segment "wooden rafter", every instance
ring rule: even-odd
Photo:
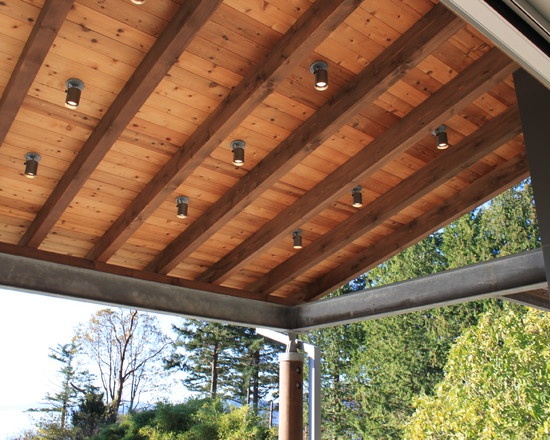
[[[221,0],[194,0],[184,2],[172,20],[142,61],[85,143],[20,241],[20,245],[31,247],[38,247],[97,166],[126,127],[193,38],[198,31],[220,4]]]
[[[303,301],[310,301],[318,299],[335,289],[402,251],[425,237],[432,232],[444,226],[528,177],[529,169],[525,155],[520,155],[496,168],[476,181],[442,206],[438,206],[427,212],[409,224],[405,225],[390,235],[321,277],[313,283],[306,286],[300,296]]]
[[[426,136],[429,127],[435,127],[468,104],[470,95],[480,95],[495,84],[498,79],[508,75],[516,66],[495,48],[481,59],[477,61],[380,136],[354,157],[289,207],[283,211],[209,269],[199,278],[204,281],[214,282],[235,271],[251,258],[264,250],[275,240],[283,234],[287,234],[304,222],[316,215],[348,191],[354,181],[360,181],[399,154],[412,146]]]
[[[463,25],[461,21],[442,6],[436,6],[423,18],[363,70],[343,91],[305,122],[221,198],[205,212],[203,216],[181,234],[158,256],[147,266],[150,270],[168,273],[183,259],[188,256],[223,226],[237,213],[243,209],[337,131],[347,120],[377,98],[388,88],[404,76],[443,40],[449,38]]]
[[[300,274],[307,271],[325,257],[326,253],[333,254],[391,218],[407,206],[416,202],[449,179],[473,165],[492,151],[509,141],[521,132],[521,124],[517,107],[512,107],[489,122],[457,145],[428,164],[377,199],[341,223],[331,231],[285,261],[257,282],[250,286],[250,290],[269,294]]]
[[[73,4],[73,0],[46,0],[43,6],[29,37],[14,69],[0,101],[0,142],[1,146],[17,114],[21,105],[62,25]]]
[[[274,89],[277,85],[335,29],[360,3],[352,0],[317,0],[302,16],[280,40],[262,62],[252,69],[208,118],[200,128],[194,132],[174,157],[169,161],[101,238],[89,253],[87,257],[107,261],[114,253],[193,171]]]

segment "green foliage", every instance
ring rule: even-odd
[[[77,409],[72,415],[73,430],[77,439],[85,439],[98,433],[100,426],[105,420],[107,412],[107,408],[103,401],[103,394],[97,392],[97,389],[91,388],[81,399]]]
[[[264,440],[275,439],[274,433],[267,428],[257,414],[251,411],[249,407],[244,406],[239,408],[236,408],[229,412],[222,415],[219,420],[218,425],[218,438],[225,440]]]
[[[154,410],[125,415],[118,423],[106,427],[98,436],[94,437],[95,440],[222,440],[275,440],[273,432],[267,428],[259,416],[252,412],[249,407],[231,408],[224,406],[218,399],[191,399],[185,403],[179,404],[172,404],[158,403]]]
[[[399,316],[393,316],[355,324],[326,329],[312,333],[310,341],[323,349],[323,439],[390,439],[401,438],[411,415],[415,412],[414,401],[419,396],[434,396],[437,386],[445,376],[449,351],[458,338],[487,314],[501,313],[502,307],[499,301],[482,301]],[[526,182],[496,198],[491,202],[463,217],[441,231],[436,232],[338,291],[332,296],[349,293],[365,287],[377,287],[435,273],[441,271],[527,250],[541,246],[530,184]]]
[[[506,304],[502,311],[495,309],[486,313],[477,325],[465,333],[451,350],[446,368],[445,380],[437,387],[436,396],[424,396],[416,400],[417,410],[407,428],[406,438],[415,439],[547,439],[550,435],[550,339],[550,314]]]
[[[276,360],[277,346],[258,335],[255,329],[245,328],[203,321],[186,320],[179,326],[173,326],[174,331],[178,334],[178,339],[173,345],[174,351],[165,361],[165,369],[179,368],[188,374],[183,382],[189,390],[197,392],[202,396],[221,397],[243,404],[251,404],[257,409],[260,399],[276,388],[278,381],[278,370]]]

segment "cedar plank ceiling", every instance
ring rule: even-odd
[[[519,67],[470,26],[433,0],[224,0],[150,0],[139,6],[127,0],[2,0],[0,8],[0,252],[9,253],[226,294],[292,305],[317,299],[523,179],[529,174],[511,74]],[[65,81],[74,76],[86,83],[78,109],[64,107]],[[329,90],[315,91],[309,66],[320,59],[329,65]],[[24,154],[33,151],[42,155],[36,179],[24,177]],[[431,129],[446,124],[451,148],[437,151]],[[244,139],[246,159],[243,167],[233,166],[230,142]],[[176,218],[175,197],[189,196],[189,217]],[[353,209],[351,191],[361,185],[364,207]],[[302,229],[304,249],[292,249],[292,231]]]

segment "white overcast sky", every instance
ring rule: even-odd
[[[87,322],[96,311],[108,307],[104,305],[63,299],[23,292],[8,291],[0,289],[0,440],[6,440],[32,426],[32,422],[24,411],[32,407],[37,407],[47,393],[55,393],[57,381],[56,373],[61,365],[57,362],[48,358],[49,348],[69,342],[78,324]],[[162,316],[162,326],[166,332],[170,322],[179,322],[177,317]]]

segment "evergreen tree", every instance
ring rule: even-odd
[[[105,418],[107,413],[107,408],[104,402],[104,397],[103,393],[99,393],[97,387],[89,387],[85,395],[81,397],[77,408],[72,415],[72,422],[74,429],[76,440],[86,439],[97,434],[102,423],[105,422]]]
[[[74,340],[67,344],[59,344],[54,348],[50,348],[49,358],[61,363],[61,367],[58,371],[61,378],[61,382],[58,388],[58,391],[53,394],[47,393],[45,399],[47,406],[43,408],[31,409],[28,411],[35,412],[39,412],[47,414],[38,424],[39,428],[37,438],[46,439],[52,438],[59,439],[72,437],[72,428],[70,422],[70,417],[73,410],[78,405],[78,398],[90,384],[92,380],[92,376],[86,371],[82,371],[77,368],[77,363],[76,358],[78,354],[79,348]]]
[[[167,369],[178,368],[188,373],[183,382],[189,390],[199,392],[203,396],[227,398],[242,404],[250,404],[257,410],[260,399],[275,388],[278,382],[278,367],[275,359],[279,347],[258,335],[254,329],[204,321],[185,320],[181,326],[172,326],[179,337],[174,344],[174,352],[164,361]]]
[[[165,369],[178,368],[188,373],[183,381],[188,389],[214,398],[218,395],[218,383],[221,378],[227,377],[232,361],[231,349],[235,335],[232,327],[226,324],[214,323],[205,321],[185,320],[180,327],[173,324],[173,329],[179,337],[173,345],[174,351],[165,361]]]

